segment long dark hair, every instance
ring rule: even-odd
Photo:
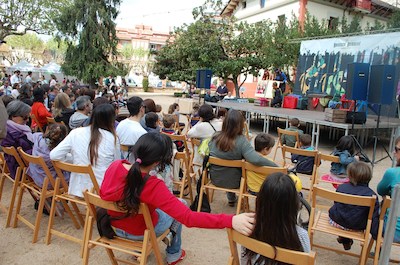
[[[241,112],[237,110],[230,109],[227,114],[223,122],[222,128],[221,132],[216,133],[213,138],[215,141],[217,148],[222,151],[227,152],[231,150],[235,147],[235,141],[236,137],[243,134],[244,124],[244,118]]]
[[[353,139],[352,136],[348,135],[345,135],[340,138],[335,148],[339,151],[343,151],[347,150],[351,155],[354,155],[355,151],[355,144]]]
[[[269,175],[263,183],[258,194],[256,202],[256,222],[255,227],[250,237],[254,238],[260,241],[265,242],[275,247],[280,247],[297,251],[304,251],[298,236],[296,228],[297,219],[297,215],[299,207],[299,198],[293,180],[287,175],[279,172]],[[257,257],[254,263],[253,259],[257,254],[247,249],[245,252],[248,258],[248,264],[282,264],[262,256]]]
[[[91,164],[94,165],[96,164],[98,157],[98,148],[102,138],[102,136],[99,129],[103,129],[112,133],[114,137],[115,144],[117,139],[114,124],[115,126],[115,114],[114,107],[110,104],[104,104],[96,107],[93,111],[90,120],[91,133],[89,145],[89,156]]]
[[[158,163],[158,167],[160,171],[164,170],[166,164],[170,164],[172,156],[172,140],[166,135],[153,132],[155,133],[148,133],[141,136],[133,147],[133,153],[136,159],[136,161],[131,167],[128,173],[126,184],[124,190],[124,195],[122,200],[118,202],[118,206],[123,210],[127,211],[127,215],[134,214],[138,212],[140,201],[140,196],[145,184],[145,180],[142,176],[140,166],[145,167],[149,166],[155,163]]]

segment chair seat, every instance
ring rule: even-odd
[[[106,244],[108,248],[136,256],[136,257],[140,257],[142,255],[143,245],[143,241],[136,241],[116,236],[112,239],[110,239],[106,237],[98,237],[97,239],[93,240],[89,240],[89,244],[90,243],[97,245]],[[157,238],[157,243],[161,242],[161,240],[165,238],[170,231],[168,228],[163,234],[158,237]],[[149,241],[147,245],[147,249],[148,250],[150,255],[152,249],[152,245]]]
[[[210,181],[203,187],[210,189],[218,190],[222,191],[231,192],[239,194],[240,192],[240,188],[234,189],[224,188],[216,186]]]
[[[340,236],[343,237],[364,241],[364,231],[353,231],[355,230],[348,231],[338,228],[334,227],[328,223],[330,219],[328,213],[319,211],[316,217],[313,227],[314,230]]]

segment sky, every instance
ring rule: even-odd
[[[190,23],[194,21],[193,19],[192,12],[193,8],[203,4],[205,0],[123,0],[120,9],[120,13],[116,20],[117,26],[121,27],[134,28],[135,25],[142,24],[152,26],[153,30],[167,32],[174,27],[180,26],[185,23]]]

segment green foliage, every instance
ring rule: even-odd
[[[51,56],[51,60],[52,60],[60,64],[61,64],[65,61],[64,60],[68,46],[68,43],[64,41],[60,40],[55,39],[57,38],[52,38],[45,43],[45,49],[49,52]]]
[[[114,21],[118,14],[118,8],[120,4],[121,0],[75,0],[73,4],[67,8],[63,9],[61,14],[55,21],[60,34],[58,37],[67,41],[68,43],[65,59],[62,69],[66,74],[75,76],[92,86],[95,84],[97,77],[111,75],[126,74],[126,68],[120,63],[112,63],[111,60],[116,62],[117,50],[116,25]]]
[[[44,43],[37,35],[37,34],[32,33],[28,33],[26,34],[21,36],[15,35],[13,35],[6,37],[7,45],[12,48],[15,49],[23,49],[27,51],[35,52],[39,51],[43,51],[44,47],[45,47]]]
[[[11,0],[2,0],[0,3],[0,40],[2,40],[6,37],[12,35],[23,35],[28,31],[34,31],[38,33],[50,34],[54,31],[55,27],[53,20],[58,17],[62,9],[70,5],[71,0],[17,0],[19,1]]]
[[[144,76],[142,82],[142,84],[144,92],[148,92],[149,88],[149,81],[148,76]]]
[[[399,29],[400,27],[400,10],[398,10],[394,12],[391,17],[389,21],[388,20],[388,25],[386,26],[390,29],[394,29],[395,28]]]

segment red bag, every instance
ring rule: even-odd
[[[296,109],[298,101],[298,98],[296,97],[290,96],[286,96],[285,98],[284,96],[283,103],[283,108],[285,108]]]

